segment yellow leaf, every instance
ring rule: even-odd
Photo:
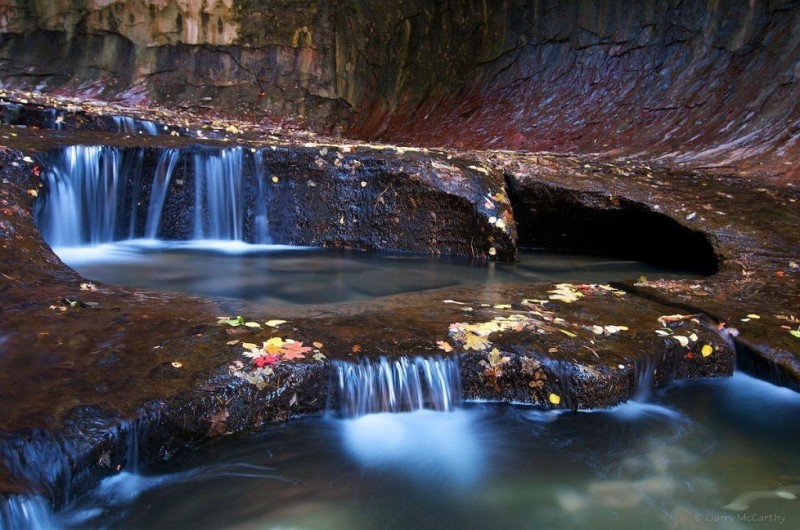
[[[511,309],[512,306],[509,304],[498,304],[493,306],[496,309]]]
[[[279,337],[274,337],[269,339],[263,343],[266,353],[271,355],[275,355],[280,353],[284,346],[284,341]]]
[[[270,320],[265,322],[266,325],[270,327],[276,327],[287,322],[288,321],[275,319],[274,320]]]
[[[577,337],[577,335],[564,329],[558,328],[558,330],[567,336],[571,338],[573,338]]]
[[[761,317],[759,315],[750,313],[752,314],[748,314],[747,317],[751,319],[760,319]]]
[[[250,321],[252,322],[246,322],[243,324],[247,327],[254,328],[260,328],[261,326],[259,323]]]
[[[707,344],[704,344],[701,350],[701,353],[703,357],[707,357],[711,355],[713,352],[713,347]]]
[[[235,340],[227,341],[226,344],[229,345],[234,345],[240,342],[239,339],[233,339]]]
[[[554,405],[556,405],[560,404],[561,398],[558,394],[550,393],[548,397],[550,403]]]
[[[496,247],[491,247],[492,248],[489,248],[488,253],[490,256],[494,256],[498,253],[497,252],[495,248]]]
[[[273,183],[277,183],[279,182],[279,178],[277,176],[273,176],[271,180],[272,180]]]
[[[448,342],[444,341],[437,341],[436,343],[438,348],[446,352],[447,353],[452,352],[453,348]]]
[[[242,345],[245,349],[252,350],[256,350],[260,348],[255,344],[246,342],[245,342],[243,342]],[[238,340],[236,341],[232,341],[233,345],[234,344],[239,341]]]
[[[464,333],[464,350],[471,349],[476,351],[483,350],[487,348],[492,344],[485,338],[480,336],[473,333]]]

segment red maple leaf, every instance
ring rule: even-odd
[[[264,355],[254,359],[254,364],[257,368],[261,368],[267,366],[274,366],[278,364],[280,359],[277,355]]]

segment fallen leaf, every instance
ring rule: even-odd
[[[319,342],[313,342],[312,344],[315,348],[320,349],[324,347],[323,343]]]
[[[705,344],[701,349],[701,353],[703,357],[707,357],[711,355],[713,352],[713,348],[710,344]]]
[[[208,434],[211,436],[222,434],[227,431],[226,425],[226,421],[229,417],[229,413],[226,408],[213,415],[210,419],[211,426]]]
[[[793,336],[797,338],[800,338],[800,331],[796,330],[791,330],[790,333]]]
[[[687,347],[689,343],[689,339],[687,337],[680,335],[673,335],[672,338],[676,340],[681,346],[686,347]]]
[[[276,327],[282,324],[287,323],[287,321],[283,320],[273,319],[275,320],[270,320],[265,322],[266,325],[270,327]]]
[[[174,361],[170,364],[175,368],[180,368],[184,365],[180,362],[178,361]]]
[[[568,331],[561,328],[558,328],[558,331],[562,332],[562,333],[571,338],[576,338],[577,336],[577,335],[573,333]]]
[[[282,356],[285,361],[302,358],[305,358],[305,353],[312,351],[312,348],[305,346],[304,347],[302,342],[298,342],[291,340],[287,340],[282,350]]]
[[[362,346],[357,344],[352,346],[351,351],[354,353],[358,353],[362,351]]]
[[[759,315],[750,313],[752,314],[750,314],[747,315],[747,318],[754,319],[760,319],[761,317]]]
[[[254,364],[257,368],[261,368],[267,366],[275,366],[280,362],[280,358],[276,355],[262,355],[254,359]]]
[[[437,341],[436,343],[438,348],[442,350],[447,353],[452,352],[453,348],[448,342],[444,341]]]
[[[235,339],[226,342],[227,345],[234,345],[240,342],[240,340],[239,339]]]
[[[282,338],[278,337],[274,337],[269,339],[263,343],[263,347],[267,354],[274,355],[280,354],[283,348],[285,343]]]
[[[470,349],[473,350],[478,351],[486,349],[491,346],[491,342],[487,338],[477,335],[473,333],[465,333],[463,338],[464,342],[464,349],[466,350]]]
[[[313,357],[314,359],[320,362],[324,362],[324,361],[326,358],[326,356],[320,352],[318,352],[313,355]]]
[[[549,402],[554,405],[556,405],[560,404],[561,398],[558,394],[550,393],[548,397]]]
[[[243,323],[246,327],[255,328],[260,328],[261,326],[259,323],[251,321]]]

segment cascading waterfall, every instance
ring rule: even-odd
[[[210,153],[194,154],[195,195],[194,239],[231,240],[242,240],[243,203],[240,178],[230,178],[242,174],[242,147],[237,147]]]
[[[113,119],[118,131],[127,134],[142,134],[154,136],[159,134],[157,123],[147,120],[142,120],[127,116],[114,116]]]
[[[426,358],[418,357],[411,359],[404,357],[393,359],[384,357],[374,362],[365,360],[358,364],[337,361],[333,363],[333,388],[340,413],[346,417],[356,417],[366,414],[380,412],[404,412],[423,409],[431,409],[439,411],[451,411],[460,404],[461,396],[461,381],[457,358]]]
[[[145,237],[149,239],[156,239],[158,234],[163,207],[171,177],[179,156],[179,151],[176,149],[167,149],[162,154],[158,163],[151,190],[146,224],[145,229]]]
[[[44,177],[49,189],[46,198],[37,204],[37,221],[44,238],[54,247],[64,247],[103,243],[114,240],[117,226],[118,207],[121,195],[120,180],[122,158],[120,149],[101,146],[67,146],[58,162],[44,172]]]
[[[272,243],[269,232],[268,219],[266,205],[266,199],[268,191],[267,184],[267,170],[262,151],[258,150],[253,153],[254,173],[256,178],[258,195],[257,196],[254,220],[254,242],[258,244],[268,244]]]
[[[41,157],[42,177],[45,187],[37,202],[35,210],[36,221],[45,240],[53,247],[77,247],[107,243],[129,239],[148,238],[241,241],[270,244],[267,207],[268,189],[266,164],[260,151],[235,148],[216,148],[195,146],[167,149],[127,148],[79,145],[64,148]]]

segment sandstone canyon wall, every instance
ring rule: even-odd
[[[357,138],[423,145],[603,153],[660,157],[671,162],[770,172],[793,179],[800,171],[800,2],[781,0],[651,0],[632,2],[625,0],[566,1],[552,0],[399,0],[387,3],[364,0],[131,0],[47,0],[1,0],[0,9],[0,80],[5,86],[204,110]]]

